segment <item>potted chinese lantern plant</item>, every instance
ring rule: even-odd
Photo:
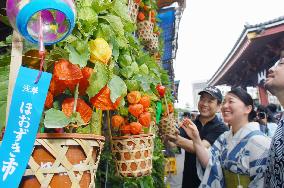
[[[168,94],[170,93],[165,91],[169,88],[166,88],[166,87],[159,84],[156,87],[157,92],[158,92],[162,102],[161,119],[159,123],[159,133],[162,138],[166,135],[168,134],[171,135],[176,134],[175,122],[174,111],[174,107],[171,98],[172,97]]]
[[[58,59],[53,66],[53,74],[45,104],[45,108],[43,124],[35,142],[35,146],[29,162],[29,166],[21,182],[21,187],[38,187],[42,186],[59,187],[69,187],[73,186],[82,187],[87,187],[95,185],[95,174],[100,159],[100,155],[104,142],[104,137],[100,135],[99,131],[101,127],[100,116],[99,110],[94,113],[90,98],[86,95],[86,91],[90,84],[88,80],[94,72],[92,68],[86,66],[82,68],[65,59]]]
[[[112,151],[115,158],[116,167],[118,172],[120,176],[125,177],[136,177],[145,176],[151,174],[152,168],[152,160],[154,144],[153,141],[153,135],[150,130],[155,123],[152,118],[153,114],[152,115],[151,101],[150,96],[146,94],[142,94],[138,91],[132,91],[127,94],[127,101],[126,110],[118,112],[115,116],[114,114],[111,119],[112,133],[114,135],[112,138]]]
[[[102,110],[115,110],[120,104],[121,99],[126,95],[126,85],[122,79],[110,71],[112,51],[108,43],[102,38],[97,38],[89,41],[87,48],[90,54],[89,59],[89,64],[82,68],[68,60],[60,58],[52,65],[53,69],[53,75],[45,104],[46,111],[45,111],[42,130],[47,133],[38,134],[34,151],[30,160],[29,165],[21,185],[23,187],[30,187],[47,186],[56,187],[71,186],[90,187],[94,186],[95,174],[98,165],[100,153],[103,146],[104,137],[100,136],[94,136],[94,134],[99,135],[102,127]],[[56,139],[50,140],[51,137],[56,137]],[[89,133],[87,134],[77,134],[79,133]],[[47,157],[43,157],[45,153]]]

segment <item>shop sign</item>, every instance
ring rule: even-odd
[[[264,69],[265,70],[261,71],[257,74],[258,78],[258,83],[257,81],[258,85],[263,85],[266,79],[266,70]]]

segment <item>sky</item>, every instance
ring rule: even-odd
[[[253,25],[274,19],[284,15],[284,0],[208,0],[186,0],[186,8],[183,13],[179,27],[178,38],[178,48],[175,61],[174,59],[175,80],[180,80],[179,93],[177,107],[185,107],[186,103],[192,105],[192,83],[200,81],[208,81],[218,69],[231,50],[244,29],[244,25],[247,24]]]

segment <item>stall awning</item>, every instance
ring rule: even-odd
[[[159,22],[159,26],[162,28],[163,32],[162,31],[162,36],[164,43],[164,53],[162,59],[163,62],[173,59],[173,54],[172,54],[174,46],[173,47],[173,42],[175,39],[175,9],[173,8],[169,8],[167,9],[163,9],[159,12],[158,17],[161,21]]]

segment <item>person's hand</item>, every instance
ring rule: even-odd
[[[199,132],[196,126],[190,119],[187,118],[182,121],[182,126],[181,126],[185,131],[187,135],[191,138],[193,142],[198,143],[196,142],[201,142],[201,138],[200,137]]]
[[[171,134],[166,134],[165,137],[165,141],[169,141],[175,143],[177,142],[178,138],[178,137],[180,133],[178,129],[175,129],[175,133],[170,135]]]

